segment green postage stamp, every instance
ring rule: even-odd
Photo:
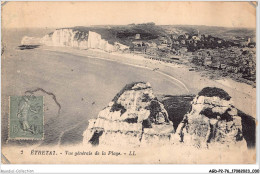
[[[43,140],[44,136],[44,123],[43,102],[43,96],[37,96],[27,95],[25,96],[10,96],[9,101],[10,108],[9,113],[9,140],[26,140],[24,139],[31,140]]]

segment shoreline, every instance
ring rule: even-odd
[[[183,86],[187,90],[187,94],[196,94],[205,87],[209,86],[221,88],[228,92],[231,96],[233,100],[236,107],[246,113],[256,118],[256,89],[251,86],[247,84],[235,81],[231,79],[225,78],[218,80],[210,79],[207,77],[202,77],[200,72],[193,71],[189,71],[189,67],[185,65],[176,64],[172,63],[168,63],[157,60],[150,59],[146,58],[141,55],[131,54],[127,53],[115,52],[109,53],[101,50],[95,49],[88,49],[86,50],[76,49],[72,47],[58,47],[42,46],[38,49],[50,51],[65,53],[89,58],[100,59],[110,61],[114,61],[123,64],[136,67],[150,69],[148,70],[154,71],[163,75],[172,80],[177,82]]]

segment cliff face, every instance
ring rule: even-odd
[[[241,118],[238,114],[237,109],[233,106],[231,98],[226,92],[221,89],[217,88],[211,88],[207,87],[202,90],[194,99],[192,103],[191,111],[185,115],[183,121],[179,125],[176,132],[176,137],[177,135],[179,141],[187,145],[198,147],[215,148],[234,148],[238,147],[246,149],[246,142],[242,134],[242,127]]]
[[[97,118],[89,121],[89,126],[83,134],[83,144],[122,146],[124,145],[136,147],[141,146],[155,146],[168,145],[172,146],[177,145],[191,146],[197,148],[233,148],[246,149],[246,142],[243,137],[242,130],[241,117],[237,115],[237,110],[233,105],[230,96],[223,90],[216,88],[205,88],[193,99],[190,111],[184,116],[183,121],[179,124],[175,133],[173,124],[169,119],[168,114],[162,103],[160,103],[154,95],[151,87],[149,83],[138,82],[130,84],[121,90],[109,104],[109,105],[100,112]]]
[[[45,45],[50,46],[69,47],[73,47],[83,49],[89,49],[87,48],[95,49],[99,49],[108,52],[112,52],[120,50],[124,50],[129,49],[129,47],[119,43],[120,42],[115,42],[114,44],[110,44],[107,40],[102,39],[101,35],[95,32],[89,31],[84,31],[69,29],[57,29],[52,33],[48,34],[41,38],[39,38],[24,36],[21,42],[22,45]]]
[[[65,47],[63,46],[72,47],[76,47],[81,48],[83,49],[88,48],[88,33],[79,31],[75,31],[71,29],[57,29],[52,33],[44,36],[41,40],[42,43],[49,46],[58,46]]]
[[[116,47],[114,45],[110,44],[106,40],[102,39],[100,34],[91,31],[87,32],[80,31],[76,30],[75,31],[71,29],[57,29],[59,30],[55,30],[53,34],[50,34],[43,37],[41,41],[44,44],[49,46],[53,46],[72,47],[76,47],[82,49],[92,48],[93,49],[98,49],[109,52],[116,51]]]
[[[136,147],[137,146],[143,146],[151,144],[156,145],[170,144],[170,138],[174,131],[173,125],[171,121],[169,121],[167,112],[162,104],[157,99],[154,95],[151,87],[149,83],[138,82],[140,83],[131,83],[121,90],[109,104],[109,105],[100,112],[97,119],[93,119],[89,121],[89,126],[83,135],[84,137],[83,144],[102,145],[124,146],[123,145]]]
[[[100,34],[90,31],[89,30],[88,43],[88,48],[96,49],[100,49],[108,52],[112,52],[116,49],[114,45],[110,44],[106,40],[102,39]]]

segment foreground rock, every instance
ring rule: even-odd
[[[89,125],[87,129],[83,134],[83,143],[95,145],[130,146],[136,147],[139,146],[160,146],[164,145],[171,146],[203,148],[222,149],[231,149],[238,148],[243,150],[247,150],[247,144],[243,136],[241,118],[238,114],[237,109],[233,106],[231,98],[224,90],[217,88],[212,88],[208,87],[203,89],[194,99],[191,103],[191,107],[188,113],[184,115],[182,122],[177,127],[176,134],[173,125],[169,118],[168,114],[163,105],[154,95],[151,87],[149,83],[138,82],[127,85],[118,93],[109,105],[100,112],[97,119],[93,119],[89,121]]]
[[[162,104],[157,99],[154,95],[151,87],[149,83],[138,82],[126,85],[115,97],[109,105],[100,112],[97,119],[90,119],[88,129],[83,134],[83,144],[102,145],[124,146],[122,145],[132,146],[161,145],[170,144],[170,140],[174,130],[172,122],[168,120],[168,115]]]
[[[243,137],[242,132],[242,127],[241,118],[242,117],[238,116],[237,109],[233,106],[231,98],[224,90],[218,88],[214,88],[206,87],[194,98],[190,112],[185,115],[183,121],[179,125],[176,131],[176,141],[182,142],[183,144],[197,147],[218,148],[233,148],[237,147],[239,148],[246,149],[246,142]]]

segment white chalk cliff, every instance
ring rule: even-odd
[[[82,31],[70,29],[57,29],[52,33],[48,34],[41,38],[39,38],[24,36],[21,42],[22,45],[44,45],[51,46],[68,47],[72,47],[82,49],[89,49],[87,48],[95,49],[99,49],[104,51],[111,52],[119,50],[124,50],[129,48],[130,47],[124,45],[117,42],[113,44],[111,44],[107,41],[103,39],[102,39],[101,35],[95,32],[89,31]]]
[[[83,48],[88,48],[88,44],[87,41],[88,37],[88,33],[85,32],[75,31],[72,29],[58,29],[54,31],[54,32],[44,36],[41,40],[41,43],[46,45],[49,46],[53,46],[70,47],[74,47]]]
[[[97,49],[103,50],[108,52],[112,52],[117,50],[116,49],[114,45],[110,44],[106,40],[102,39],[100,34],[90,31],[89,30],[88,43],[88,48]]]

